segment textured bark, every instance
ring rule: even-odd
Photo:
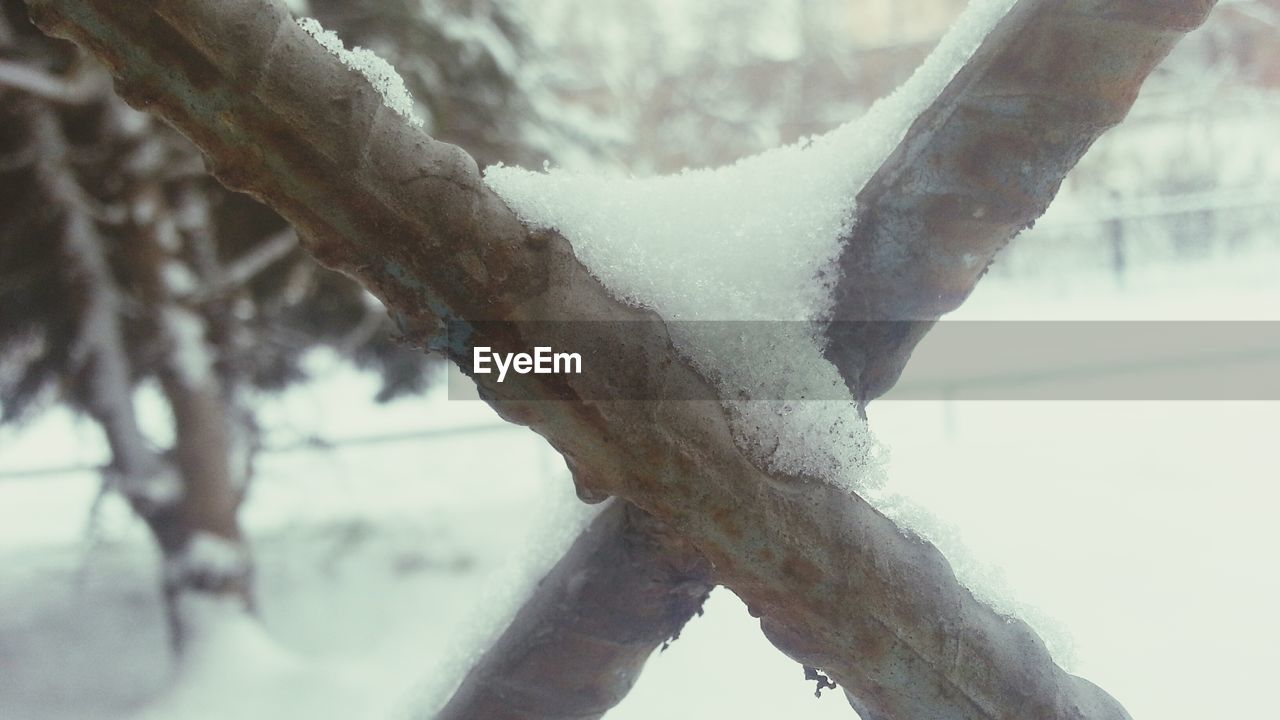
[[[579,398],[605,396],[621,387],[686,388],[687,397],[710,396],[710,387],[673,350],[660,323],[618,324],[614,336],[574,337],[568,324],[530,324],[487,336],[478,329],[469,342],[504,350],[539,344],[596,353],[610,364],[572,378],[526,375],[497,386],[488,375],[476,378],[483,393],[506,419],[533,427],[564,455],[584,496],[619,495],[652,515],[711,562],[715,577],[746,601],[774,643],[803,664],[821,669],[842,684],[865,718],[1032,719],[1125,718],[1129,715],[1103,691],[1055,666],[1040,640],[1020,621],[998,616],[961,587],[937,549],[903,532],[859,498],[824,483],[765,473],[738,449],[720,403],[592,403]],[[316,45],[279,9],[256,0],[139,2],[123,0],[32,0],[34,18],[46,31],[76,40],[108,64],[124,97],[163,116],[202,147],[221,181],[265,200],[293,222],[316,257],[360,280],[391,308],[409,336],[460,358],[469,346],[438,334],[440,320],[636,320],[652,315],[618,303],[579,264],[563,237],[529,230],[484,185],[466,153],[428,138],[386,108],[366,82]],[[1145,26],[1125,16],[1157,5],[1139,0],[1058,3],[1058,22],[1084,25],[1092,54],[1135,41],[1089,18],[1098,14],[1138,33]],[[930,278],[937,264],[927,256],[898,269],[876,292],[893,293],[915,277]],[[1042,17],[1048,3],[1024,0],[990,42],[1017,35],[1021,24]],[[891,354],[902,343],[872,334],[863,338],[865,355]],[[1064,167],[1036,165],[1037,143],[1022,149],[1035,171],[1052,175]],[[1187,27],[1204,12],[1203,2],[1161,3],[1187,9]],[[1003,103],[1011,114],[1037,112],[1038,105],[1011,98]],[[983,50],[977,62],[1015,63],[1019,58]],[[1134,87],[1151,64],[1136,63],[1126,69]],[[1164,48],[1184,27],[1156,32]],[[903,147],[929,135],[917,128]],[[928,248],[927,232],[910,242]],[[994,207],[998,222],[1016,227]]]
[[[883,394],[895,383],[914,347],[939,317],[962,304],[1001,248],[1044,213],[1066,174],[1096,139],[1126,116],[1144,80],[1184,33],[1202,24],[1216,0],[1179,0],[1175,2],[1023,0],[1003,19],[944,90],[914,122],[908,134],[857,197],[858,219],[843,248],[828,355],[863,402]]]
[[[628,503],[616,502],[603,511],[539,585],[536,594],[522,608],[510,627],[478,662],[436,720],[546,720],[566,718],[600,718],[630,691],[651,652],[674,637],[700,607],[711,588],[710,569],[700,557],[671,538],[660,539],[664,531],[652,518]]]

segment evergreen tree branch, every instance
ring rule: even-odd
[[[110,269],[103,238],[99,235],[90,211],[80,202],[84,195],[67,161],[68,145],[55,112],[41,100],[27,99],[25,117],[32,146],[36,148],[35,181],[60,227],[56,240],[60,247],[68,289],[76,295],[77,327],[72,355],[77,383],[84,385],[85,411],[103,428],[111,454],[108,476],[112,486],[120,491],[145,518],[162,511],[171,499],[164,486],[174,482],[167,462],[142,433],[133,403],[133,371],[125,343],[121,319],[121,294]]]

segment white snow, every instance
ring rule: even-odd
[[[189,631],[184,652],[171,685],[135,715],[132,720],[223,720],[230,718],[265,720],[272,718],[307,718],[313,720],[345,720],[358,717],[380,717],[376,696],[370,696],[366,681],[357,674],[338,666],[306,662],[278,645],[237,602],[189,593],[179,599],[180,610]]]
[[[433,11],[441,33],[463,46],[465,52],[475,56],[489,56],[501,74],[514,77],[519,73],[521,62],[520,54],[510,41],[493,23],[491,17],[484,15],[470,17],[457,15],[455,11],[446,10],[440,7],[428,6]]]
[[[160,269],[161,279],[167,291],[175,297],[185,297],[194,293],[199,286],[199,282],[195,275],[186,264],[173,260],[171,260],[162,264]]]
[[[623,301],[655,309],[665,320],[818,320],[829,308],[840,241],[855,217],[853,201],[858,191],[898,143],[913,119],[941,90],[1011,4],[1011,0],[978,0],[969,7],[927,62],[902,88],[874,106],[865,116],[819,138],[776,149],[717,170],[691,170],[675,176],[652,178],[609,178],[557,169],[539,173],[499,165],[486,170],[486,181],[529,224],[559,229],[573,244],[579,259]],[[848,410],[853,398],[842,403],[740,404],[735,408],[742,439],[760,459],[779,471],[821,476],[860,488],[864,483],[850,478],[864,474],[871,440]],[[704,333],[677,334],[677,344],[690,360],[732,397],[841,397],[843,381],[821,354],[822,340],[798,324],[778,338],[779,354],[768,358],[740,352],[729,337],[708,341]],[[778,395],[778,382],[792,385],[785,395]]]
[[[254,446],[255,440],[253,433],[244,423],[232,422],[230,429],[228,455],[228,466],[232,485],[239,490],[243,490],[250,482],[252,473],[255,450]]]
[[[0,717],[28,720],[120,720],[172,682],[213,683],[238,703],[309,674],[312,693],[340,686],[331,703],[348,717],[380,719],[381,703],[442,665],[444,648],[466,645],[458,619],[483,607],[485,579],[514,554],[533,523],[529,509],[544,492],[568,486],[561,473],[544,475],[559,458],[535,434],[507,425],[492,433],[264,455],[242,518],[253,544],[262,621],[273,647],[260,652],[308,666],[260,684],[234,666],[254,667],[253,652],[221,654],[201,678],[187,670],[170,679],[153,550],[146,529],[119,499],[110,497],[100,541],[83,543],[81,526],[98,484],[94,473],[0,481],[0,630],[9,663],[0,674]],[[1075,671],[1116,695],[1135,717],[1189,720],[1213,717],[1265,717],[1280,646],[1280,580],[1268,572],[1280,534],[1271,518],[1280,466],[1273,448],[1280,403],[950,403],[921,401],[871,404],[872,423],[888,446],[893,485],[955,524],[976,555],[998,564],[1006,582],[1069,627],[1076,642]],[[721,590],[669,651],[653,656],[633,693],[610,717],[688,720],[715,717],[822,719],[851,717],[839,691],[815,700],[798,667],[770,646],[737,600]],[[1107,278],[1058,277],[1067,287],[1049,292],[993,276],[965,306],[982,318],[1034,309],[1069,318],[1086,302],[1085,317],[1130,316],[1180,318],[1190,286],[1224,320],[1259,307],[1280,308],[1274,273],[1254,272],[1260,257],[1243,268],[1194,264],[1169,283],[1163,267],[1119,290]],[[383,408],[368,401],[379,385],[376,377],[336,370],[337,362],[310,365],[317,382],[262,401],[268,445],[316,435],[334,437],[498,421],[482,402],[445,402],[445,388]],[[101,438],[93,426],[76,430],[68,413],[57,411],[21,429],[0,428],[0,472],[67,461],[102,462]],[[219,717],[256,720],[296,717],[264,700],[259,715],[229,711]],[[185,710],[165,716],[153,707],[151,720],[201,717]],[[359,684],[363,703],[345,698],[349,685]],[[1169,680],[1192,679],[1170,694]]]
[[[579,258],[620,300],[656,310],[666,321],[769,320],[816,321],[829,311],[840,241],[855,220],[855,195],[903,138],[912,121],[932,102],[1012,4],[1012,0],[974,0],[911,79],[861,117],[824,136],[763,153],[717,170],[689,170],[674,176],[651,178],[609,178],[557,169],[539,173],[497,165],[486,170],[486,182],[530,225],[557,229],[570,240]],[[988,585],[957,544],[922,512],[884,486],[883,455],[865,423],[855,415],[855,403],[834,366],[822,356],[823,342],[809,323],[777,324],[772,356],[742,351],[741,339],[677,323],[670,327],[677,346],[703,374],[719,385],[740,445],[773,472],[821,478],[863,496],[893,519],[938,544],[960,572],[962,581],[999,610],[1009,610],[1006,594]],[[886,263],[893,262],[896,247],[872,248]],[[837,400],[780,402],[776,398],[843,398]]]
[[[678,175],[645,179],[612,177],[555,169],[541,173],[500,165],[486,169],[486,181],[529,224],[557,229],[571,240],[581,261],[623,300],[656,309],[666,320],[811,320],[829,308],[831,277],[821,277],[839,252],[838,240],[854,219],[853,197],[901,139],[913,118],[938,94],[1012,2],[1008,0],[977,0],[967,9],[925,64],[896,92],[873,106],[866,115],[824,136],[758,155],[718,170],[688,170]]]
[[[305,15],[310,12],[310,5],[309,0],[284,0],[284,5],[295,17],[298,16]]]
[[[517,541],[505,567],[495,573],[477,597],[484,599],[462,621],[464,626],[443,654],[435,669],[430,672],[428,681],[411,696],[396,716],[404,718],[433,717],[443,708],[469,671],[508,626],[525,601],[531,597],[538,583],[564,555],[573,542],[609,502],[587,506],[577,498],[570,478],[566,474],[553,491],[541,497],[535,507],[530,508],[532,516],[537,518],[532,531]]]
[[[414,101],[402,78],[390,64],[371,50],[358,46],[348,50],[341,39],[336,33],[326,30],[317,20],[308,17],[296,18],[297,24],[315,39],[323,47],[342,61],[344,65],[361,73],[381,96],[386,106],[407,120],[415,127],[423,128],[423,121],[414,111]]]
[[[181,551],[168,561],[165,573],[173,578],[192,576],[223,577],[235,577],[247,572],[249,565],[249,558],[246,550],[241,544],[205,531],[196,531]]]
[[[170,347],[170,356],[171,368],[187,387],[199,387],[208,379],[212,370],[212,359],[206,350],[204,321],[197,313],[185,307],[172,305],[165,308],[160,315]]]
[[[157,557],[146,529],[118,496],[106,496],[85,539],[84,522],[107,454],[99,431],[60,408],[22,428],[0,427],[0,474],[67,463],[89,466],[82,472],[33,478],[0,477],[0,717],[28,720],[383,718],[389,698],[431,672],[433,687],[419,693],[436,705],[461,674],[465,659],[504,623],[529,575],[513,561],[494,613],[483,593],[488,571],[518,553],[531,521],[529,507],[550,488],[568,491],[565,477],[539,477],[562,462],[536,435],[513,427],[439,440],[332,447],[320,442],[299,451],[264,455],[241,518],[253,542],[261,626],[232,605],[184,606],[199,626],[190,657],[171,678],[155,576]],[[913,519],[920,532],[947,546],[950,562],[1007,601],[1006,585],[1072,629],[1077,672],[1118,697],[1134,716],[1179,720],[1266,717],[1274,705],[1273,674],[1280,661],[1280,576],[1270,571],[1280,536],[1274,519],[1280,463],[1274,450],[1280,403],[920,402],[878,402],[869,408],[897,491],[914,502],[898,506],[889,492],[876,502],[900,514],[935,513],[954,527]],[[1096,265],[1107,240],[1097,204],[1084,195],[1098,184],[1087,175],[1075,204],[1059,203],[1036,229],[1045,236],[1023,238],[957,314],[968,319],[1277,319],[1280,307],[1274,222],[1250,226],[1249,251],[1179,260],[1137,251],[1121,286],[1111,274],[1083,275],[1086,259]],[[638,685],[610,718],[850,717],[839,691],[815,701],[796,664],[772,649],[732,594],[719,590],[670,651],[654,655]],[[309,363],[316,384],[255,400],[270,445],[497,421],[483,403],[444,402],[442,386],[428,397],[373,407],[376,378],[334,369]],[[1166,138],[1133,125],[1137,110],[1111,143],[1150,165],[1103,178],[1134,190],[1115,202],[1117,215],[1166,211],[1136,200],[1153,193],[1149,180],[1182,163]],[[1273,110],[1247,136],[1231,125],[1212,144],[1211,158],[1275,155]],[[158,392],[144,386],[139,408],[149,435],[167,446],[171,418]],[[1217,208],[1272,185],[1231,172],[1203,202]],[[726,268],[675,268],[679,279],[732,276]],[[961,540],[990,565],[974,566],[953,548]],[[1168,246],[1168,232],[1154,222],[1138,228]],[[756,403],[761,411],[794,414],[794,407]],[[463,629],[457,619],[479,609],[482,616]],[[621,227],[635,242],[652,243],[641,232]],[[231,557],[221,548],[195,555]]]
[[[181,477],[173,466],[165,464],[155,473],[146,477],[123,475],[113,475],[108,479],[125,497],[141,499],[152,507],[162,507],[171,505],[180,500],[184,493],[184,485]]]

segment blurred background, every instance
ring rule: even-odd
[[[278,216],[208,179],[198,152],[173,131],[118,101],[99,67],[30,27],[20,0],[0,0],[0,718],[23,720],[228,717],[376,717],[378,711],[430,703],[428,687],[468,656],[471,628],[518,601],[521,581],[556,559],[546,526],[573,522],[572,491],[562,460],[534,434],[502,423],[480,403],[447,400],[443,366],[399,342],[381,306],[351,281],[314,265]],[[889,480],[945,520],[1005,587],[1072,649],[1069,668],[1108,689],[1138,718],[1265,717],[1280,656],[1280,581],[1275,572],[1279,402],[916,402],[872,404],[871,426],[890,453]],[[965,4],[952,0],[296,0],[290,7],[389,60],[403,75],[433,136],[464,146],[482,164],[545,164],[647,175],[716,165],[830,129],[857,116],[911,74]],[[1280,320],[1280,1],[1221,0],[1207,24],[1184,40],[1149,80],[1126,122],[1103,137],[1068,178],[1048,214],[1011,246],[956,317],[975,319]],[[635,691],[610,718],[850,718],[839,691],[816,699],[800,668],[770,647],[733,595],[719,589],[672,648],[654,657]],[[186,591],[242,601],[256,609],[252,627],[205,622],[176,612],[171,599]]]

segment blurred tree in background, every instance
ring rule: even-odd
[[[0,421],[17,424],[56,404],[67,404],[101,426],[111,451],[102,490],[121,493],[152,530],[165,559],[163,582],[173,642],[180,648],[184,627],[177,598],[187,592],[237,597],[252,608],[252,564],[236,516],[252,478],[259,433],[249,395],[307,380],[301,362],[310,349],[324,346],[383,377],[380,401],[422,390],[431,375],[426,355],[397,344],[393,325],[379,303],[351,280],[322,268],[298,248],[292,230],[275,213],[209,178],[196,147],[153,117],[130,108],[114,94],[105,71],[68,44],[47,38],[30,25],[20,0],[4,0],[0,22]],[[532,48],[508,4],[486,0],[318,1],[293,7],[340,32],[349,44],[369,45],[401,70],[434,136],[466,146],[484,162],[532,163],[557,157],[557,150],[578,145],[571,127],[544,116],[535,64],[526,61]],[[143,386],[154,386],[173,413],[173,438],[149,437],[140,427],[134,397]]]
[[[742,157],[828,131],[865,111],[875,100],[893,91],[931,50],[966,3],[962,0],[773,0],[710,0],[693,4],[671,0],[545,0],[532,25],[554,56],[576,58],[581,70],[572,82],[556,86],[565,104],[585,106],[610,115],[615,123],[612,160],[629,171],[644,175],[723,165]],[[1035,275],[1051,255],[1055,272],[1067,267],[1109,268],[1119,277],[1141,260],[1197,259],[1266,242],[1254,229],[1280,222],[1280,211],[1273,199],[1280,190],[1280,157],[1270,139],[1280,118],[1280,4],[1277,0],[1224,1],[1201,30],[1187,38],[1151,77],[1127,121],[1103,137],[1069,175],[1050,213],[992,269],[1005,274]]]

